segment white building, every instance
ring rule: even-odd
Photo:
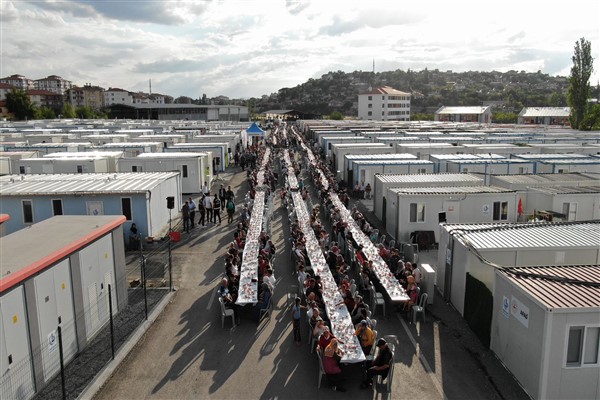
[[[600,315],[600,265],[596,263],[591,265],[550,267],[546,266],[516,267],[495,270],[493,296],[493,311],[491,331],[491,348],[499,359],[515,377],[530,396],[535,399],[600,399],[600,365],[599,361]]]
[[[552,125],[570,126],[569,118],[570,116],[570,107],[524,107],[518,115],[518,124],[529,124]]]
[[[434,114],[434,121],[455,122],[466,122],[487,124],[492,122],[492,113],[490,105],[486,107],[480,106],[441,106]]]
[[[56,75],[52,75],[45,78],[39,79],[34,81],[34,85],[35,89],[49,91],[58,94],[63,95],[67,94],[67,92],[72,86],[72,82],[64,79],[61,77]]]
[[[366,120],[401,121],[410,121],[410,115],[411,94],[394,89],[388,86],[384,86],[371,89],[366,93],[358,94],[358,115],[359,119]]]
[[[115,104],[126,104],[128,105],[133,104],[133,98],[130,92],[123,89],[117,88],[108,88],[104,93],[104,105],[109,106]]]

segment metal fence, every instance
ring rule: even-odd
[[[32,349],[32,356],[12,368],[10,376],[0,377],[0,398],[28,399],[35,395],[35,399],[73,399],[78,397],[98,373],[113,359],[115,354],[137,328],[147,319],[149,314],[160,301],[172,288],[171,241],[166,241],[127,255],[127,283],[127,305],[121,310],[116,310],[115,290],[110,286],[95,304],[91,304],[75,318],[86,320],[86,326],[93,326],[93,320],[99,320],[98,326],[92,331],[93,337],[85,348],[78,349],[77,331],[74,326],[74,320],[69,324],[58,324],[54,337]],[[32,366],[34,363],[41,367],[34,375]],[[11,395],[6,398],[4,389],[10,390]],[[33,376],[40,375],[38,371],[42,369],[42,376]],[[100,318],[106,314],[106,319]]]

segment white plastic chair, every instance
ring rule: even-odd
[[[385,383],[381,382],[383,381],[381,375],[375,375],[373,378],[373,387],[376,393],[380,393],[383,391],[380,389],[385,389],[385,393],[391,394],[394,368],[395,346],[388,343],[388,347],[389,347],[392,353],[392,360],[390,364],[388,374]]]
[[[421,313],[423,316],[423,322],[425,322],[425,307],[427,303],[428,294],[424,293],[420,298],[418,304],[419,305],[413,305],[411,309],[412,315],[412,320],[413,324],[416,324],[416,320],[417,314]]]
[[[376,292],[375,288],[372,282],[370,284],[370,292],[372,307],[372,312],[374,316],[375,312],[375,311],[378,305],[381,305],[383,309],[383,314],[385,317],[386,313],[386,302],[384,297],[382,293],[378,292]]]
[[[321,349],[317,349],[318,361],[319,365],[318,382],[318,387],[319,389],[321,385],[322,377],[326,374],[324,370],[323,363],[323,357]]]
[[[219,300],[221,311],[222,328],[224,328],[224,324],[225,318],[230,317],[231,317],[232,321],[232,326],[235,327],[235,325],[236,327],[234,310],[232,309],[227,309],[223,301],[223,298],[219,296],[218,300]]]

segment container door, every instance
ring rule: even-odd
[[[74,303],[71,284],[69,260],[65,260],[53,268],[54,276],[54,287],[57,311],[57,317],[59,320],[62,331],[63,349],[63,355],[66,362],[70,361],[76,354],[78,350],[74,310]]]
[[[24,302],[23,287],[19,287],[4,295],[0,299],[0,398],[21,400],[28,399],[34,396],[34,386],[32,368],[32,362],[29,343]]]
[[[39,338],[41,346],[40,351],[42,359],[44,382],[47,382],[60,368],[59,362],[58,335],[57,329],[58,323],[53,272],[50,268],[35,278],[34,282],[36,298],[36,303],[38,312]]]
[[[88,339],[90,339],[99,327],[100,323],[98,305],[98,299],[97,286],[95,282],[88,286],[88,306],[85,314],[86,316],[86,325],[88,329]]]

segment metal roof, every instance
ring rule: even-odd
[[[458,160],[478,160],[501,159],[506,159],[506,157],[501,155],[488,153],[482,153],[478,154],[430,154],[429,157],[434,158],[441,161]]]
[[[597,249],[600,245],[600,220],[593,221],[562,223],[537,223],[515,224],[504,224],[486,228],[479,225],[462,224],[462,228],[448,227],[456,234],[460,232],[459,239],[470,244],[477,249],[519,249],[528,248],[533,249],[550,248],[554,249],[573,248],[590,248]]]
[[[163,142],[121,142],[119,143],[107,143],[100,145],[93,146],[91,147],[97,149],[108,148],[138,148],[146,146],[163,146]]]
[[[136,158],[140,158],[159,159],[164,158],[168,159],[173,158],[183,158],[204,157],[209,155],[205,152],[162,152],[160,153],[143,153],[139,154]]]
[[[544,160],[565,159],[588,159],[592,158],[588,155],[580,154],[556,153],[538,153],[534,154],[531,153],[527,154],[515,154],[514,157],[523,159],[532,160]]]
[[[482,114],[491,108],[488,106],[482,107],[484,106],[443,106],[434,113],[439,114]]]
[[[519,117],[570,117],[570,107],[524,107],[519,114]]]
[[[349,161],[364,160],[397,160],[410,159],[415,160],[418,158],[414,155],[409,153],[393,153],[389,154],[347,154],[343,156]]]
[[[533,188],[533,190],[544,193],[552,195],[561,194],[600,194],[600,186],[553,186],[551,187],[543,187]]]
[[[406,195],[423,195],[421,194],[434,195],[475,194],[480,193],[514,193],[514,190],[491,186],[451,186],[449,187],[438,187],[396,188],[392,188],[389,190],[401,196]]]
[[[502,181],[511,184],[520,184],[532,186],[546,185],[549,184],[563,183],[567,184],[575,182],[584,182],[589,181],[591,185],[598,180],[578,173],[563,173],[559,174],[547,173],[545,174],[526,174],[504,175],[495,175],[494,179]]]
[[[479,182],[483,183],[483,179],[475,175],[467,173],[443,173],[439,174],[379,174],[375,177],[382,182],[387,183],[412,183],[435,182],[445,182],[449,181],[464,182]]]
[[[558,164],[562,165],[579,164],[585,165],[590,164],[600,164],[600,160],[596,158],[591,157],[589,158],[581,159],[577,158],[569,159],[558,159],[546,160],[540,161],[540,163],[547,164]]]
[[[385,160],[377,159],[373,159],[353,160],[352,163],[358,165],[409,165],[407,164],[416,165],[426,165],[433,164],[433,162],[428,160],[412,159],[401,158],[397,159],[383,159]]]
[[[178,175],[180,172],[159,172],[135,173],[108,173],[86,174],[43,174],[21,175],[7,175],[0,177],[0,197],[9,196],[42,195],[53,195],[62,194],[66,195],[89,194],[139,193],[149,191],[164,181]]]
[[[600,307],[600,286],[584,284],[587,282],[600,284],[600,265],[587,265],[583,266],[548,266],[514,267],[498,270],[498,272],[507,278],[510,282],[519,287],[547,309],[598,308]]]

